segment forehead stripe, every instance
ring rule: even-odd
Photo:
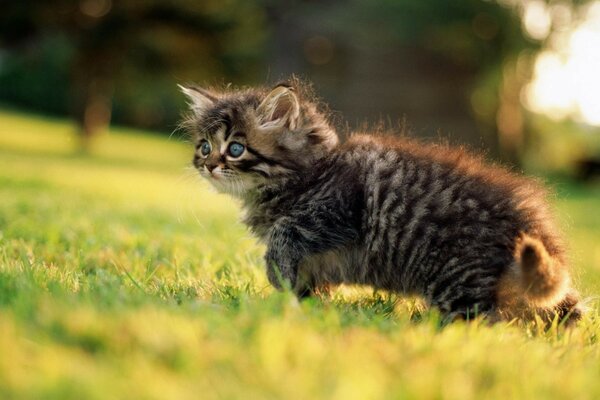
[[[231,115],[225,110],[221,110],[212,112],[205,120],[200,123],[200,129],[210,135],[214,135],[223,127],[225,127],[225,134],[230,131],[232,126],[232,122]]]
[[[231,114],[227,113],[229,112],[224,112],[225,116],[224,117],[226,128],[224,139],[226,141],[228,140],[232,133],[233,132],[232,127],[232,120],[237,120],[239,119],[238,115],[238,111],[234,108],[227,110],[231,112]]]
[[[241,160],[235,163],[236,167],[243,170],[255,172],[264,177],[269,177],[268,173],[264,171],[259,168],[257,168],[258,165],[263,164],[259,159],[255,159],[253,160]]]
[[[224,136],[224,141],[227,141],[231,135],[232,133],[232,124],[229,116],[225,117],[224,120],[225,129]]]
[[[270,158],[263,155],[256,150],[250,146],[246,146],[247,151],[261,161],[269,165],[277,165],[281,163]]]

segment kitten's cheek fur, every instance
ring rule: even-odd
[[[203,178],[208,179],[209,177],[209,173],[206,167],[204,166],[198,168],[197,169],[199,173]]]

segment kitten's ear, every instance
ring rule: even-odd
[[[298,99],[292,88],[283,85],[279,85],[269,92],[257,109],[258,117],[261,124],[264,125],[277,126],[277,125],[289,127],[291,129],[295,129],[300,113],[300,108]]]
[[[189,103],[191,109],[197,114],[201,113],[213,105],[217,101],[217,97],[209,91],[198,87],[192,86],[188,86],[178,85],[181,91],[186,95],[190,102]]]

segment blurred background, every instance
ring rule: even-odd
[[[0,399],[197,399],[200,392],[203,399],[482,399],[528,398],[600,399],[600,113],[600,0],[296,0],[0,0]],[[239,221],[239,205],[228,196],[215,193],[190,165],[193,151],[183,132],[176,131],[180,115],[187,107],[177,83],[260,85],[278,82],[293,74],[313,82],[315,91],[329,104],[340,132],[369,126],[397,127],[406,125],[415,137],[467,145],[516,170],[541,177],[552,189],[551,203],[568,246],[574,281],[592,310],[580,328],[568,332],[536,325],[453,324],[442,329],[439,314],[425,310],[417,299],[399,297],[366,288],[340,288],[331,299],[298,303],[287,293],[278,294],[268,285],[263,262],[264,248]]]
[[[71,118],[81,149],[89,149],[110,124],[142,128],[168,136],[174,129],[185,103],[175,84],[192,81],[202,84],[232,83],[238,86],[276,82],[294,73],[313,82],[317,93],[331,106],[340,129],[355,128],[368,123],[395,126],[405,121],[414,136],[447,140],[485,150],[490,157],[534,172],[568,174],[587,180],[600,173],[600,1],[488,0],[441,1],[403,0],[325,0],[321,1],[265,0],[140,1],[134,0],[22,0],[3,3],[0,18],[0,108]]]

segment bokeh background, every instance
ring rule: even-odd
[[[600,399],[600,393],[600,113],[600,1],[487,0],[313,0],[0,0],[0,399],[374,399]],[[417,299],[355,287],[339,287],[330,296],[298,302],[290,293],[276,291],[266,282],[263,248],[239,221],[239,204],[227,196],[215,193],[190,165],[193,150],[184,133],[176,130],[185,102],[177,83],[252,85],[275,83],[294,74],[313,82],[315,91],[331,106],[335,123],[342,133],[367,125],[386,128],[407,127],[412,136],[466,145],[517,171],[540,177],[551,189],[550,200],[569,250],[573,279],[590,311],[572,332],[535,323],[465,324],[458,322],[442,328],[440,316]]]
[[[175,88],[177,83],[253,85],[276,82],[294,73],[313,82],[317,93],[329,104],[341,129],[380,124],[393,127],[404,123],[415,136],[441,139],[485,150],[490,157],[533,171],[591,176],[600,166],[600,1],[491,0],[445,1],[396,0],[252,1],[235,0],[171,1],[104,0],[4,1],[0,15],[0,98],[1,106],[72,118],[76,123],[81,145],[86,147],[111,124],[139,127],[167,135],[175,128],[185,101]]]

